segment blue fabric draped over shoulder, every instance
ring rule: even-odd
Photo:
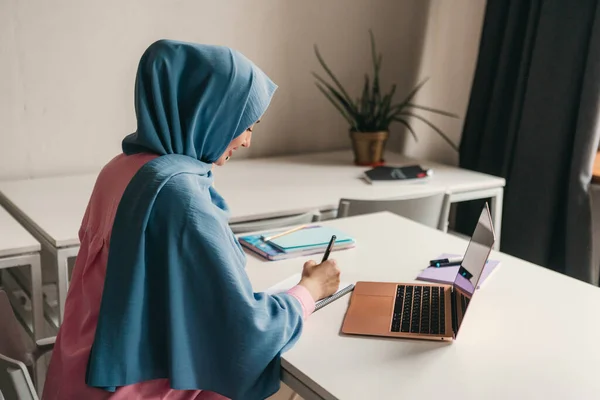
[[[212,187],[211,167],[232,140],[253,124],[266,111],[276,87],[263,72],[238,52],[224,47],[198,45],[171,41],[159,41],[150,46],[141,59],[136,80],[136,109],[138,130],[123,140],[123,151],[127,154],[146,152],[162,155],[142,166],[128,185],[119,204],[112,230],[106,275],[99,317],[86,375],[86,384],[112,392],[122,386],[155,379],[169,379],[172,388],[186,390],[196,389],[213,391],[233,399],[264,399],[278,390],[280,377],[280,355],[296,341],[302,329],[302,307],[295,298],[287,294],[273,295],[254,293],[245,270],[245,255],[228,225],[228,215],[224,200]]]

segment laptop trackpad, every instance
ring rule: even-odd
[[[389,332],[393,307],[394,297],[380,296],[358,295],[354,294],[344,322],[343,332],[347,333],[380,334]]]

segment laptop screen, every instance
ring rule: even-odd
[[[454,305],[456,319],[453,324],[457,333],[461,324],[480,277],[483,271],[492,247],[495,241],[494,231],[490,214],[487,203],[483,208],[470,242],[464,255],[462,263],[454,283],[456,305]]]

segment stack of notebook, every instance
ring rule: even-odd
[[[336,229],[317,225],[300,227],[292,231],[272,232],[239,237],[240,245],[252,252],[268,260],[278,260],[315,254],[323,253],[331,239],[332,235],[336,235],[336,241],[332,251],[340,250],[350,248],[355,246],[355,240],[346,234]]]

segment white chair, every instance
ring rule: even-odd
[[[43,361],[39,359],[54,347],[55,337],[51,337],[34,342],[25,332],[19,323],[12,309],[7,293],[0,289],[0,320],[2,324],[0,330],[0,390],[5,399],[38,399],[30,376],[35,377],[35,384],[40,390],[43,383],[45,371]]]
[[[320,214],[317,210],[302,214],[286,217],[275,218],[252,221],[241,223],[229,224],[234,234],[239,234],[260,231],[266,231],[281,228],[311,223],[320,221]]]
[[[17,360],[4,356],[0,354],[0,399],[13,400],[39,400],[25,364]]]
[[[338,218],[341,218],[378,212],[387,211],[391,212],[433,228],[439,229],[445,232],[447,228],[450,206],[449,195],[443,192],[440,192],[435,194],[418,197],[396,199],[378,200],[369,200],[341,199],[338,208]]]

